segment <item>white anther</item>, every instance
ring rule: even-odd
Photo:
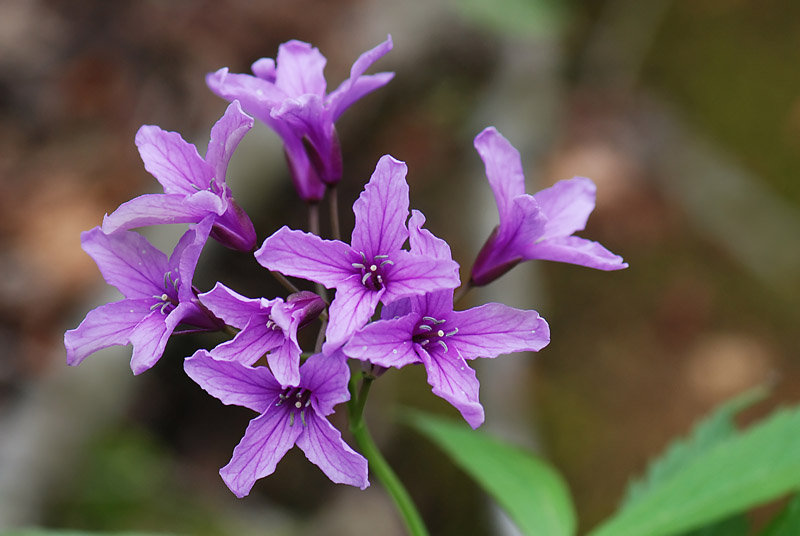
[[[302,406],[303,405],[301,401],[297,401],[295,404],[295,407],[298,409],[300,409]]]
[[[427,340],[424,340],[419,343],[421,345],[419,346],[424,346],[428,344],[430,341],[426,339]]]
[[[370,269],[370,271],[374,272],[376,271],[378,267],[374,264],[372,265],[371,265],[369,269]]]
[[[376,277],[378,283],[382,285],[383,283],[383,278],[379,273]]]
[[[438,330],[437,332],[437,336],[440,337],[446,336],[443,330]]]
[[[160,299],[163,301],[167,301],[169,300],[169,296],[165,293],[161,295]]]

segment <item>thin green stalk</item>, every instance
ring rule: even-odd
[[[405,488],[377,447],[368,430],[363,417],[363,411],[370,388],[374,378],[370,376],[364,376],[358,396],[355,400],[351,399],[350,430],[356,441],[362,454],[368,459],[371,472],[377,476],[392,499],[404,522],[408,533],[412,536],[428,536],[428,531],[413,501]]]

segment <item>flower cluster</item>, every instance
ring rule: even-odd
[[[424,214],[410,208],[406,165],[388,154],[382,157],[353,207],[355,222],[349,242],[282,226],[258,246],[254,225],[234,199],[226,180],[227,163],[256,117],[280,134],[297,194],[313,209],[342,178],[342,158],[334,122],[353,102],[390,81],[394,73],[364,74],[370,65],[392,49],[391,38],[357,58],[347,79],[332,93],[326,93],[325,58],[311,45],[294,40],[280,46],[276,60],[262,58],[252,65],[253,74],[232,74],[223,68],[205,78],[212,92],[232,102],[211,131],[205,159],[177,133],[143,125],[135,137],[145,167],[164,188],[164,193],[138,196],[105,217],[102,225],[81,235],[83,249],[95,260],[105,279],[125,296],[123,300],[93,309],[78,327],[64,334],[68,364],[77,365],[93,352],[112,345],[133,345],[131,368],[136,375],[155,365],[175,331],[223,331],[234,336],[211,350],[200,349],[183,363],[187,375],[220,401],[249,408],[257,413],[220,475],[236,496],[247,496],[256,480],[272,473],[283,455],[295,444],[333,481],[363,488],[369,485],[367,460],[344,442],[341,434],[327,419],[336,406],[354,397],[350,367],[371,380],[389,368],[422,363],[433,392],[456,408],[474,429],[484,421],[476,374],[467,361],[523,351],[538,351],[549,343],[549,326],[537,313],[491,302],[468,310],[455,310],[454,292],[460,285],[459,268],[447,243],[426,229]],[[628,266],[601,245],[572,235],[583,228],[594,206],[595,185],[586,177],[563,181],[532,196],[525,194],[520,154],[491,126],[474,140],[497,203],[500,219],[474,262],[469,280],[460,290],[488,284],[525,259],[546,259],[611,270]],[[230,248],[254,255],[257,261],[292,289],[287,297],[248,298],[219,283],[206,293],[191,284],[195,268],[208,237]],[[149,224],[189,223],[169,258],[132,229]],[[297,331],[313,325],[321,330],[314,350],[300,348]],[[296,289],[285,276],[307,280],[316,292]]]

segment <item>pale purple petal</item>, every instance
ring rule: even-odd
[[[140,128],[136,135],[135,142],[138,148],[146,170],[158,180],[167,194],[180,193],[188,195],[207,188],[214,175],[213,169],[205,163],[200,156],[195,146],[185,141],[178,133],[165,131],[156,126],[145,125]]]
[[[524,351],[537,351],[547,345],[550,339],[548,323],[534,311],[516,309],[499,303],[490,303],[464,311],[455,311],[450,314],[447,325],[451,323],[458,328],[458,332],[448,338],[448,345],[455,347],[465,359],[484,358],[492,358],[502,354]]]
[[[320,353],[310,356],[301,367],[301,385],[312,392],[311,400],[314,410],[322,416],[331,415],[335,406],[349,400],[350,396],[347,386],[350,376],[350,372],[345,355],[338,350],[328,355]]]
[[[201,301],[214,315],[223,320],[228,324],[239,329],[243,329],[254,315],[262,314],[262,300],[248,298],[239,294],[218,282],[212,290],[199,295]]]
[[[516,197],[525,193],[525,182],[521,160],[519,152],[493,127],[487,127],[474,139],[474,145],[485,165],[487,178],[494,193],[500,216],[501,225],[505,216],[511,209],[512,200]]]
[[[349,336],[366,324],[374,312],[378,302],[386,289],[375,291],[367,289],[359,283],[346,285],[340,284],[337,289],[336,295],[329,309],[329,321],[326,331],[326,340],[323,350],[327,355],[334,350],[342,346]]]
[[[280,104],[287,96],[284,92],[278,89],[274,84],[251,75],[230,73],[226,67],[206,75],[206,83],[212,92],[223,98],[231,101],[238,100],[245,111],[272,126],[272,121],[270,114],[273,107]]]
[[[435,350],[433,354],[429,354],[424,349],[420,349],[420,356],[428,374],[428,382],[432,387],[432,393],[446,400],[459,410],[469,425],[474,429],[480,426],[484,420],[484,411],[479,401],[479,384],[474,370],[469,367],[462,357],[458,356],[457,352],[443,352]]]
[[[211,351],[211,355],[216,359],[230,361],[236,361],[245,365],[252,365],[267,352],[278,348],[283,344],[285,339],[282,332],[268,329],[264,321],[259,316],[251,317],[250,323],[241,330],[234,338],[219,345]],[[279,383],[286,383],[279,378]],[[277,378],[277,373],[273,370]]]
[[[276,69],[275,60],[271,58],[260,58],[251,65],[251,69],[254,75],[259,78],[274,83],[276,76]]]
[[[301,349],[296,342],[289,339],[279,330],[271,332],[280,335],[280,344],[276,347],[267,355],[267,359],[269,366],[278,382],[284,387],[295,386],[299,385],[301,378],[299,370],[300,364]]]
[[[437,237],[427,230],[422,227],[426,221],[424,216],[419,210],[412,210],[408,224],[410,249],[411,253],[418,255],[422,255],[437,259],[452,260],[451,250],[446,241]]]
[[[151,313],[151,307],[155,300],[151,299],[136,299],[124,300],[104,305],[89,312],[77,328],[66,332],[64,338],[67,356],[67,364],[71,366],[79,365],[87,356],[101,349],[111,346],[128,344],[130,340],[130,335],[143,318]]]
[[[220,470],[220,475],[233,493],[240,498],[248,495],[256,480],[272,474],[278,462],[294,444],[304,429],[298,421],[289,427],[290,412],[277,408],[251,420],[242,439],[235,449],[229,463]]]
[[[317,172],[311,164],[305,148],[300,138],[292,134],[282,134],[279,132],[284,142],[284,148],[287,161],[289,165],[293,183],[301,199],[308,202],[318,202],[323,198],[326,190],[326,186],[320,179]],[[287,125],[283,125],[283,130],[289,129]]]
[[[525,252],[525,259],[540,259],[575,264],[606,271],[627,268],[628,264],[623,261],[622,257],[614,254],[597,242],[573,236],[549,239],[529,246]]]
[[[390,72],[385,72],[372,75],[361,75],[353,84],[346,88],[342,85],[329,95],[327,100],[329,109],[332,115],[332,119],[335,121],[353,104],[360,99],[373,91],[382,87],[390,82],[394,77],[394,73]]]
[[[386,292],[383,299],[387,303],[407,295],[419,295],[429,292],[446,289],[453,289],[459,286],[458,265],[454,260],[441,260],[412,254],[406,251],[396,251],[390,256],[395,265],[385,266]]]
[[[380,159],[370,180],[354,205],[355,221],[351,244],[354,250],[363,252],[370,258],[376,255],[389,253],[400,249],[408,237],[406,222],[409,212],[409,188],[405,179],[407,171],[407,165],[386,154]]]
[[[253,119],[244,113],[238,101],[233,101],[228,107],[224,115],[212,128],[206,156],[206,163],[214,170],[215,184],[220,185],[225,183],[226,173],[230,158],[243,137],[253,127]]]
[[[266,367],[249,367],[237,362],[214,360],[207,351],[201,349],[184,361],[184,369],[188,376],[197,383],[207,392],[225,404],[246,407],[260,413],[265,412],[270,409],[281,392],[280,386]]]
[[[324,240],[313,234],[292,230],[284,226],[265,240],[262,247],[254,254],[259,263],[267,269],[277,271],[283,274],[303,278],[320,283],[328,288],[333,288],[349,277],[357,277],[349,259],[350,247],[341,241]]]
[[[212,226],[213,216],[207,216],[197,224],[189,226],[188,230],[182,235],[175,247],[170,258],[169,263],[171,274],[177,281],[178,295],[181,302],[190,302],[196,299],[192,286],[194,272],[200,256],[207,241]]]
[[[569,180],[563,180],[550,187],[537,192],[534,197],[547,217],[543,239],[554,237],[565,237],[584,229],[589,216],[594,209],[596,196],[596,186],[590,179],[583,177],[575,177]]]
[[[275,85],[290,97],[295,97],[309,93],[317,95],[324,96],[326,91],[326,81],[323,73],[326,62],[325,57],[314,47],[307,43],[295,40],[280,44],[277,56],[277,62]]]
[[[162,356],[167,343],[177,325],[196,308],[191,303],[181,303],[175,309],[165,316],[159,308],[155,309],[139,323],[130,335],[130,341],[133,346],[133,352],[131,362],[131,368],[134,374],[137,375],[151,368]]]
[[[106,282],[114,286],[128,298],[149,298],[163,293],[163,283],[164,275],[169,269],[166,256],[152,245],[139,233],[126,231],[109,235],[104,234],[100,227],[81,233],[81,243],[84,250],[96,263]]]
[[[225,210],[225,203],[221,198],[209,191],[195,192],[190,196],[183,194],[148,194],[137,197],[121,205],[111,214],[104,217],[102,229],[104,233],[109,234],[124,230],[151,225],[183,223],[196,223],[209,214],[221,215]]]
[[[386,368],[393,367],[400,368],[406,365],[420,361],[412,341],[413,332],[422,315],[418,313],[412,313],[402,317],[383,320],[370,323],[353,335],[343,349],[344,353],[350,357],[370,362]]]
[[[332,482],[351,485],[364,489],[369,486],[367,460],[351,448],[342,440],[341,433],[324,418],[317,415],[313,412],[309,412],[305,418],[306,425],[303,429],[303,433],[297,438],[296,444],[305,454],[307,459],[319,467]]]

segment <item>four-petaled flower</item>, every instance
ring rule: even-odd
[[[519,152],[493,127],[488,127],[475,138],[474,144],[484,162],[487,176],[498,206],[500,222],[480,251],[472,269],[471,282],[478,286],[488,284],[524,260],[538,259],[565,262],[603,270],[616,270],[628,267],[621,257],[612,253],[598,243],[571,235],[584,229],[588,218],[594,208],[596,187],[589,178],[578,177],[563,181],[532,196],[525,194],[525,184]]]
[[[256,234],[250,219],[234,200],[226,183],[226,174],[229,161],[240,141],[253,125],[253,119],[242,112],[239,102],[233,102],[212,129],[205,159],[200,157],[195,146],[187,142],[177,132],[167,132],[156,126],[145,125],[138,130],[135,141],[146,169],[157,179],[164,189],[164,193],[143,195],[123,204],[104,218],[102,229],[107,234],[126,229],[157,224],[182,223],[196,223],[209,215],[213,215],[213,226],[210,236],[230,248],[242,251],[252,251],[256,244]]]
[[[379,161],[369,182],[354,205],[355,222],[350,245],[337,240],[324,240],[315,235],[283,227],[267,239],[255,255],[260,264],[268,269],[317,282],[328,288],[336,288],[336,295],[330,307],[330,321],[327,328],[324,352],[329,353],[343,344],[348,337],[367,322],[379,302],[386,304],[408,295],[418,295],[442,289],[452,289],[458,286],[458,265],[452,260],[416,254],[401,249],[408,237],[406,222],[408,218],[409,196],[405,164],[387,155]]]
[[[282,138],[295,186],[301,198],[309,202],[319,201],[324,196],[325,184],[337,184],[342,176],[341,151],[334,123],[350,105],[365,95],[386,84],[392,79],[394,73],[363,74],[372,64],[392,49],[392,42],[389,36],[386,41],[361,55],[352,66],[349,78],[330,94],[326,93],[326,82],[323,71],[327,59],[308,43],[294,40],[282,44],[279,48],[276,61],[270,58],[261,58],[252,65],[254,75],[229,73],[227,67],[207,75],[206,82],[210,89],[219,96],[229,100],[238,99],[246,111],[264,122]]]
[[[502,354],[524,351],[537,351],[547,345],[550,339],[548,324],[534,311],[523,311],[500,304],[491,303],[463,311],[453,311],[453,291],[445,290],[406,298],[390,304],[382,312],[382,319],[369,324],[354,334],[342,350],[346,355],[384,367],[399,367],[421,362],[425,367],[433,393],[445,399],[458,409],[471,427],[476,428],[484,421],[484,412],[478,398],[479,383],[473,369],[464,361],[481,357],[492,358]],[[448,244],[421,228],[425,218],[415,210],[409,225],[412,252],[449,259],[450,251]]]
[[[313,292],[305,291],[290,295],[285,302],[280,298],[269,300],[264,298],[250,299],[240,295],[218,282],[212,291],[199,295],[201,302],[216,316],[232,326],[241,330],[233,339],[218,346],[209,353],[213,358],[224,360],[234,360],[250,366],[267,352],[267,361],[274,376],[283,387],[296,386],[300,380],[299,372],[301,349],[297,340],[297,332],[299,328],[314,320],[325,307],[323,300]]]
[[[283,388],[265,366],[252,368],[235,361],[214,360],[205,350],[199,350],[184,362],[185,372],[205,390],[225,404],[244,406],[261,414],[251,420],[229,463],[219,471],[221,476],[233,493],[239,497],[248,495],[255,481],[274,472],[277,463],[295,443],[311,462],[317,465],[333,482],[348,484],[364,489],[369,485],[366,459],[351,449],[343,440],[340,433],[325,417],[333,413],[334,406],[350,399],[347,387],[349,372],[344,356],[338,351],[328,356],[321,354],[312,355],[300,368],[301,377],[298,386]]]
[[[189,229],[180,239],[169,259],[138,233],[129,230],[107,235],[98,227],[81,234],[82,248],[95,260],[105,280],[116,288],[125,296],[123,300],[101,306],[89,312],[78,328],[65,332],[65,342],[68,365],[78,365],[89,355],[100,349],[115,345],[133,344],[131,367],[135,375],[150,368],[160,359],[169,338],[178,324],[183,323],[202,329],[218,329],[223,325],[201,306],[192,288],[192,280],[196,264],[210,231],[212,219],[208,217]]]

